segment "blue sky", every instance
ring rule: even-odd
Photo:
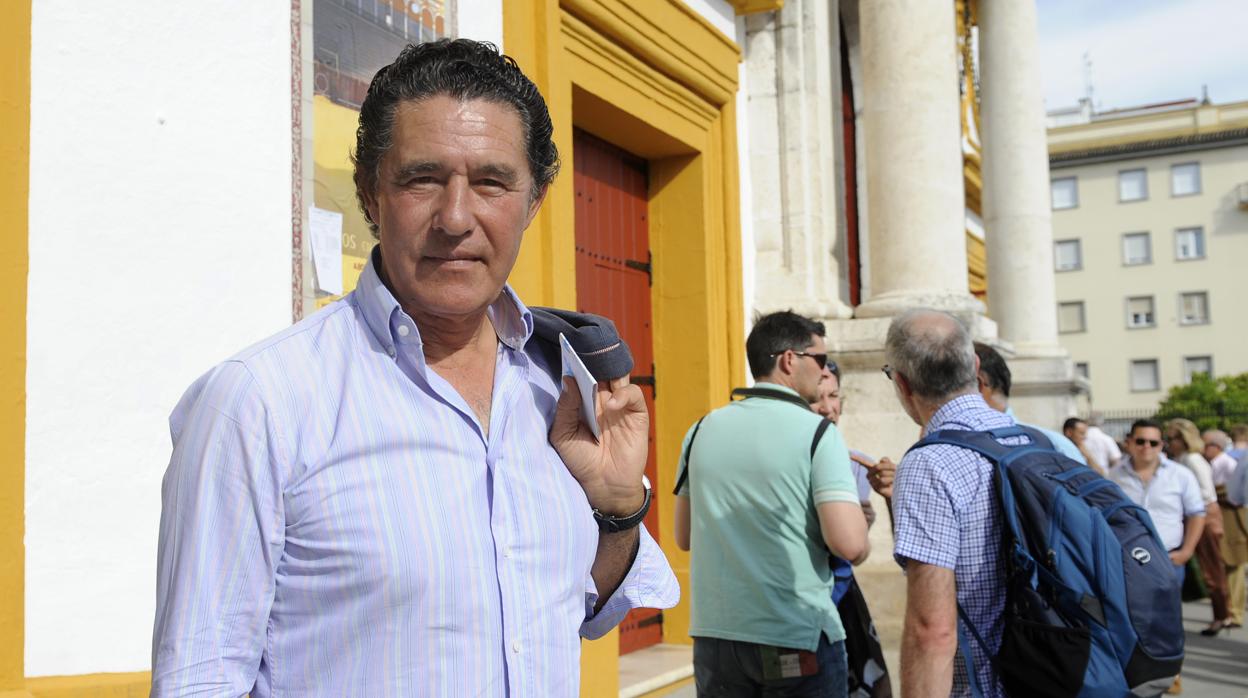
[[[1046,109],[1075,105],[1084,92],[1083,53],[1090,53],[1094,101],[1098,109],[1104,110],[1201,96],[1201,85],[1208,85],[1210,99],[1216,103],[1248,100],[1248,0],[1038,0],[1039,38]]]

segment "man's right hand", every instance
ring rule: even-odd
[[[891,499],[896,470],[896,464],[886,457],[881,458],[877,463],[872,463],[867,459],[863,459],[850,455],[868,470],[868,480],[872,488],[879,494],[887,499]]]

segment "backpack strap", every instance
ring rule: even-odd
[[[984,431],[942,430],[931,433],[910,448],[907,452],[934,445],[946,445],[973,451],[984,457],[994,466],[993,475],[999,497],[999,501],[1009,532],[1016,541],[1021,537],[1021,531],[1007,469],[1011,461],[1025,454],[1035,452],[1053,452],[1049,442],[1041,433],[1028,427],[1014,426]],[[998,439],[1025,437],[1030,438],[1030,443],[1015,445],[1001,444]]]
[[[810,455],[812,462],[814,458],[817,448],[822,438],[828,429],[833,423],[831,419],[824,418],[817,427],[813,437],[810,449]]]
[[[798,396],[782,391],[765,388],[737,388],[732,391],[731,396],[747,398],[751,397],[775,399],[798,405],[809,411],[811,407]],[[672,494],[677,495],[688,479],[693,444],[702,422],[706,418],[705,414],[695,425],[688,444],[685,450],[685,468],[681,473]],[[813,462],[815,453],[820,442],[827,430],[833,423],[830,419],[824,418],[815,430],[810,448],[810,456]]]
[[[685,450],[685,467],[680,474],[679,478],[673,491],[673,495],[679,496],[679,492],[686,482],[688,478],[688,473],[691,462],[691,457],[693,444],[699,429],[706,416],[705,414],[695,425],[688,444]]]
[[[978,677],[975,671],[971,648],[965,630],[969,630],[990,660],[996,670],[996,659],[987,644],[974,625],[960,603],[957,606],[958,615],[961,620],[957,631],[959,649],[961,650],[968,677],[968,681],[972,696],[979,697],[984,695],[983,690],[979,683]]]
[[[1040,432],[1029,427],[1017,425],[1009,427],[982,431],[952,430],[939,430],[929,434],[911,447],[910,451],[933,445],[948,445],[975,451],[991,461],[1002,465],[1030,450],[1053,450],[1050,441]],[[1014,445],[1003,444],[998,440],[1025,437],[1029,439],[1029,443]]]

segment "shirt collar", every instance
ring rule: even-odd
[[[953,398],[940,407],[933,415],[925,427],[923,432],[924,436],[940,429],[945,425],[952,422],[960,422],[959,417],[965,413],[983,410],[992,410],[977,391]]]
[[[791,394],[796,397],[801,397],[797,391],[789,387],[774,383],[763,381],[755,383],[755,387],[772,389]]]
[[[1133,475],[1137,475],[1130,455],[1124,454],[1119,464],[1123,468]],[[1176,461],[1169,459],[1166,455],[1162,454],[1159,458],[1158,471],[1179,465]]]
[[[421,345],[418,327],[380,279],[378,268],[381,262],[379,245],[375,245],[359,278],[355,291],[356,301],[370,331],[393,357],[397,344]],[[533,319],[530,311],[521,301],[509,284],[505,284],[500,296],[487,308],[487,315],[500,341],[514,350],[522,351],[533,331]]]

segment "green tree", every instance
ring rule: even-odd
[[[1248,372],[1237,375],[1212,378],[1206,374],[1196,374],[1188,385],[1173,386],[1159,407],[1157,418],[1164,419],[1183,417],[1191,420],[1202,430],[1216,428],[1229,431],[1234,424],[1248,422]]]

